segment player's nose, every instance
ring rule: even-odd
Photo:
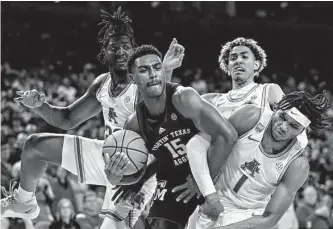
[[[149,72],[150,74],[150,78],[156,78],[157,76],[156,71],[153,69],[152,68]]]
[[[235,61],[235,65],[242,63],[243,63],[243,58],[240,56],[239,55]]]
[[[125,51],[123,47],[120,47],[117,51],[117,55],[121,56],[125,54]]]
[[[287,123],[286,121],[282,123],[280,129],[283,133],[287,133],[286,132],[288,129],[288,121]]]

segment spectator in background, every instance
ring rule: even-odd
[[[83,212],[78,214],[77,216],[77,220],[81,227],[81,229],[98,229],[101,225],[103,221],[103,219],[99,217],[99,213],[102,207],[103,203],[103,198],[97,196],[95,192],[91,191],[87,191],[85,194],[84,199],[84,208]]]
[[[53,201],[55,198],[55,194],[54,194],[50,183],[46,174],[38,181],[37,187],[35,193],[38,205],[40,208],[40,212],[39,216],[33,221],[42,222],[52,222],[54,219],[55,215],[52,215],[51,209]]]
[[[307,225],[308,219],[314,212],[315,208],[315,204],[317,203],[317,191],[315,187],[311,186],[306,186],[303,192],[303,201],[301,201],[297,207],[296,211],[296,215],[298,219],[299,223],[299,229],[307,229]]]
[[[307,223],[308,229],[333,229],[332,209],[333,203],[332,197],[328,195],[324,195],[318,207],[315,211],[313,215],[310,216]]]
[[[8,164],[8,160],[10,156],[10,151],[9,144],[6,143],[1,145],[1,186],[3,186],[8,190],[10,183],[11,180],[12,166],[9,162]],[[3,194],[2,192],[1,195]]]
[[[326,193],[331,196],[333,197],[333,181],[330,176],[327,176],[326,179],[325,183],[325,187],[324,188]]]
[[[191,87],[195,89],[200,95],[204,94],[208,92],[208,86],[206,81],[201,78],[202,76],[202,69],[200,68],[198,68],[195,73],[194,76],[194,80],[191,84]]]
[[[10,156],[9,160],[7,161],[12,164],[13,164],[21,160],[22,149],[25,142],[28,136],[29,135],[24,132],[22,132],[18,134],[14,145],[14,149]]]
[[[73,87],[70,84],[70,79],[68,78],[63,78],[62,80],[62,84],[58,86],[57,92],[60,98],[64,98],[67,102],[69,104],[73,103],[76,99],[77,90]]]
[[[76,200],[75,195],[69,175],[70,175],[69,172],[61,167],[57,168],[56,178],[50,181],[51,185],[54,195],[54,199],[52,205],[52,212],[54,216],[56,212],[58,207],[58,203],[62,198],[66,198],[70,200],[74,207],[74,211],[76,208]]]
[[[36,229],[33,225],[32,221],[31,220],[16,218],[2,218],[1,221],[1,229]]]
[[[36,132],[37,130],[37,126],[33,124],[28,124],[25,128],[25,132],[29,135],[30,135]]]
[[[63,198],[61,199],[60,199],[57,205],[56,217],[56,221],[52,222],[52,223],[49,228],[50,229],[81,229],[80,225],[79,225],[75,219],[75,213],[74,208],[72,203],[69,199]]]

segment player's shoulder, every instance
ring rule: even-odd
[[[243,106],[242,106],[233,112],[233,113],[228,119],[229,121],[234,127],[237,131],[239,136],[240,136],[246,133],[252,129],[258,122],[260,118],[261,112],[261,107],[258,106],[253,104],[247,104]]]
[[[289,168],[295,171],[304,172],[308,172],[310,168],[310,166],[309,162],[307,158],[303,153],[302,155],[298,157],[290,163]]]
[[[100,89],[101,85],[105,82],[109,75],[109,73],[104,73],[100,75],[95,79],[93,81],[89,87],[88,89],[88,93],[91,93],[96,94],[99,89]]]
[[[182,104],[190,101],[197,98],[197,97],[201,98],[200,97],[197,91],[191,87],[186,87],[179,85],[174,92],[172,96],[172,101],[178,103]]]
[[[297,191],[304,183],[307,180],[310,169],[310,166],[308,161],[305,155],[301,155],[291,162],[288,167],[281,181],[290,189],[294,191]]]
[[[124,125],[124,129],[131,130],[137,132],[139,132],[140,131],[138,119],[137,117],[137,113],[135,112],[131,114],[126,121]]]

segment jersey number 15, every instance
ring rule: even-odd
[[[171,153],[173,158],[177,158],[185,154],[186,154],[185,149],[185,145],[181,143],[178,143],[182,140],[179,138],[177,138],[169,142],[164,144],[164,145]]]

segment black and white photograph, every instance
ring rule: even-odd
[[[1,229],[333,229],[333,2],[322,1],[1,1]]]

